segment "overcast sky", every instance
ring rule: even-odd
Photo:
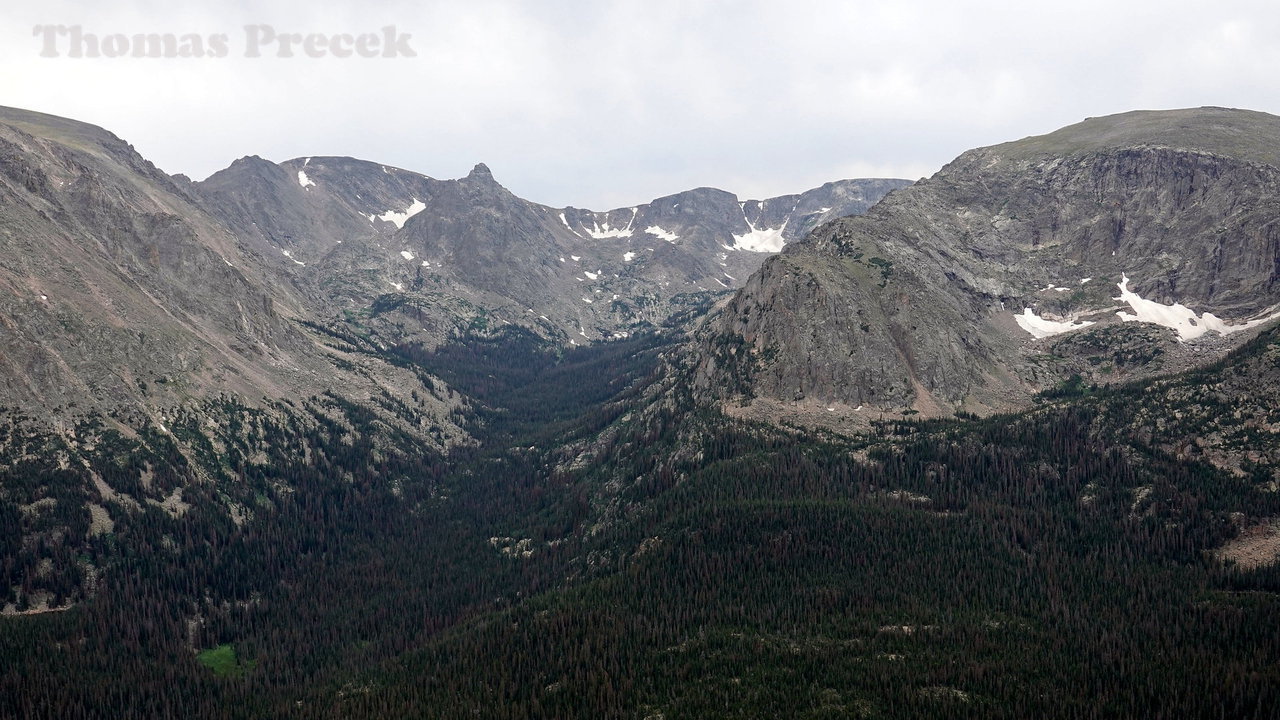
[[[350,155],[445,178],[464,176],[477,161],[487,163],[499,181],[522,197],[549,204],[608,209],[703,185],[719,187],[749,199],[796,192],[842,177],[925,177],[965,149],[1046,132],[1084,118],[1128,110],[1217,105],[1280,113],[1280,12],[1272,2],[1006,2],[687,0],[531,0],[231,2],[9,2],[0,14],[0,102],[104,125],[164,170],[200,179],[250,153],[278,161],[309,155]],[[226,35],[226,58],[69,58],[70,37],[59,38],[59,57],[44,58],[36,26],[62,24],[96,35],[160,33]],[[393,24],[417,57],[277,58],[278,44],[264,46],[261,58],[247,58],[247,25],[268,25],[275,33],[378,34]]]

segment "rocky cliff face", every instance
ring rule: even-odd
[[[317,262],[344,241],[371,236],[388,235],[400,225],[418,197],[429,197],[440,183],[412,172],[347,158],[305,158],[278,164],[250,155],[191,187],[201,204],[239,236],[253,243],[272,263],[292,272]]]
[[[730,193],[703,189],[608,213],[550,208],[520,199],[498,184],[483,164],[463,179],[441,181],[395,168],[346,158],[308,157],[277,164],[249,156],[199,184],[160,172],[117,137],[97,127],[36,113],[0,108],[0,517],[0,549],[10,572],[0,574],[0,613],[57,608],[95,590],[100,573],[115,572],[113,547],[183,527],[227,527],[282,508],[310,492],[405,498],[407,508],[445,499],[431,479],[448,447],[477,441],[473,397],[464,397],[409,356],[453,377],[483,353],[476,343],[434,354],[400,343],[438,345],[466,333],[520,324],[553,341],[582,343],[624,335],[706,307],[797,232],[837,213],[861,211],[901,181],[848,181],[777,201],[741,203]],[[503,350],[538,348],[537,340],[496,334]],[[652,351],[643,341],[604,349],[606,358]],[[612,394],[627,381],[605,382]]]
[[[0,282],[7,290],[0,299],[0,406],[39,414],[54,422],[91,412],[125,413],[131,426],[160,423],[167,411],[227,393],[251,404],[337,391],[354,402],[390,397],[412,409],[420,426],[435,427],[429,445],[461,435],[447,415],[459,402],[442,383],[427,381],[385,360],[385,350],[401,341],[437,345],[468,330],[520,324],[556,341],[585,343],[659,325],[678,314],[704,310],[715,293],[734,286],[786,242],[828,217],[862,211],[903,181],[843,181],[796,196],[742,203],[729,193],[703,188],[612,212],[552,208],[525,201],[502,187],[483,164],[465,178],[441,181],[389,166],[346,158],[308,157],[277,164],[249,156],[200,183],[165,175],[110,132],[74,121],[15,109],[0,109]]]
[[[188,185],[157,170],[123,141],[98,128],[40,114],[8,109],[0,111],[0,266],[0,327],[5,335],[0,351],[0,405],[55,424],[92,412],[113,414],[131,426],[160,425],[168,410],[227,394],[247,402],[318,395],[332,389],[355,402],[394,393],[449,430],[441,436],[458,434],[446,417],[455,404],[443,387],[438,394],[425,389],[413,373],[362,355],[354,365],[353,353],[307,327],[309,301],[305,293],[266,259],[252,236],[239,235],[203,211]]]
[[[933,177],[889,196],[865,215],[828,224],[766,263],[705,330],[696,355],[700,386],[713,397],[756,396],[763,400],[834,408],[830,412],[896,412],[906,408],[932,414],[1012,408],[1081,369],[1101,380],[1165,371],[1219,355],[1275,315],[1280,299],[1280,238],[1277,234],[1280,118],[1253,112],[1208,109],[1126,114],[1087,121],[1051,134],[967,152]],[[1128,364],[1109,359],[1107,348],[1125,345]],[[1068,343],[1074,333],[1087,339]]]
[[[361,313],[364,322],[385,337],[436,345],[461,329],[516,324],[563,343],[597,341],[656,326],[739,284],[769,255],[825,220],[864,211],[885,194],[909,183],[897,180],[854,180],[831,183],[799,195],[743,203],[730,193],[706,187],[658,199],[644,205],[601,212],[572,208],[552,208],[521,199],[500,185],[483,163],[462,179],[442,181],[390,167],[344,158],[311,157],[275,164],[248,157],[193,187],[202,204],[304,287],[316,313],[335,323]]]

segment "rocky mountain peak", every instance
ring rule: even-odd
[[[966,152],[930,179],[889,195],[865,216],[837,219],[767,261],[714,322],[700,350],[703,381],[712,394],[724,390],[832,414],[849,413],[987,411],[1022,407],[1033,394],[1078,373],[1100,382],[1167,371],[1218,355],[1249,337],[1250,330],[1280,315],[1280,234],[1273,188],[1280,182],[1280,118],[1253,112],[1204,108],[1165,112],[1137,112],[1090,120],[1041,136]],[[1093,339],[1066,347],[1062,341],[1076,334]],[[1175,331],[1134,335],[1135,326]]]
[[[494,182],[493,176],[488,166],[482,162],[475,165],[466,177],[466,180],[490,182]]]
[[[1128,149],[1163,149],[1220,156],[1242,162],[1280,167],[1280,150],[1265,140],[1280,135],[1280,117],[1255,111],[1214,107],[1156,111],[1133,111],[1101,117],[1093,117],[1048,133],[970,151],[956,159],[962,163],[969,156],[980,157],[990,165],[998,161],[1024,163]]]

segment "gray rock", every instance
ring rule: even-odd
[[[0,295],[0,406],[25,411],[56,425],[59,419],[96,411],[158,422],[167,409],[227,393],[249,402],[320,394],[332,388],[356,402],[387,392],[408,398],[418,389],[414,404],[456,437],[461,434],[447,416],[457,403],[442,385],[436,393],[422,387],[416,375],[363,354],[356,358],[307,325],[315,299],[284,272],[258,236],[239,231],[205,211],[190,182],[175,181],[144,160],[128,145],[100,128],[27,111],[0,108],[0,281],[8,290]],[[257,191],[265,192],[276,166],[250,159],[240,164],[262,181]]]
[[[488,167],[480,163],[466,178],[441,181],[394,168],[347,158],[310,157],[277,164],[246,157],[194,187],[202,205],[298,283],[302,294],[313,299],[312,312],[337,323],[341,312],[366,312],[375,330],[394,340],[439,344],[461,330],[513,324],[560,342],[587,343],[657,326],[698,302],[740,286],[768,255],[826,220],[864,211],[886,193],[910,183],[899,180],[850,180],[831,183],[799,195],[743,203],[728,192],[703,187],[633,207],[600,212],[571,207],[557,209],[520,199],[497,182]],[[769,240],[762,247],[750,237],[745,250],[734,236],[749,237],[754,229]]]
[[[864,215],[825,225],[768,261],[704,330],[692,358],[703,394],[716,398],[756,395],[777,400],[872,405],[885,412],[909,408],[928,414],[946,414],[961,408],[983,412],[1024,406],[1033,394],[1081,367],[1064,356],[1048,372],[1038,356],[1054,355],[1053,337],[1037,341],[1014,321],[1026,307],[1047,319],[1119,323],[1116,310],[1132,310],[1116,298],[1123,275],[1140,297],[1167,305],[1178,303],[1236,325],[1272,311],[1280,301],[1280,209],[1276,192],[1280,178],[1280,118],[1254,112],[1205,108],[1194,110],[1130,113],[1087,121],[1044,136],[966,152],[929,179],[893,193]],[[1162,348],[1211,360],[1250,335],[1210,333],[1186,344],[1166,336]]]

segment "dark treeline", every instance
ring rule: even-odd
[[[244,445],[206,449],[222,476],[219,483],[197,483],[161,435],[113,450],[113,487],[125,487],[143,466],[153,476],[138,497],[160,496],[180,486],[191,510],[177,518],[152,505],[116,514],[115,528],[80,548],[90,520],[69,511],[63,549],[27,549],[8,523],[33,521],[10,510],[1,539],[9,579],[22,580],[50,553],[78,553],[102,574],[95,593],[65,612],[4,620],[0,628],[0,717],[485,717],[857,717],[1266,718],[1280,707],[1280,575],[1275,568],[1247,572],[1221,565],[1207,554],[1237,533],[1240,519],[1280,517],[1280,497],[1246,476],[1173,455],[1132,431],[1136,391],[1149,411],[1178,404],[1155,392],[1104,389],[1023,415],[963,422],[887,423],[863,438],[818,437],[739,423],[694,406],[678,381],[654,374],[664,341],[655,335],[560,354],[519,333],[471,339],[431,352],[404,346],[395,353],[480,401],[468,422],[482,442],[442,456],[401,451],[412,439],[388,437],[369,411],[328,397],[297,405],[298,423],[228,407]],[[74,500],[78,479],[34,461],[11,479]],[[198,660],[197,650],[231,646],[239,665],[218,675]],[[231,501],[255,510],[239,525],[224,510]],[[1272,336],[1235,359],[1243,362],[1276,346]],[[68,598],[84,578],[67,575]],[[665,387],[660,404],[641,402]]]

